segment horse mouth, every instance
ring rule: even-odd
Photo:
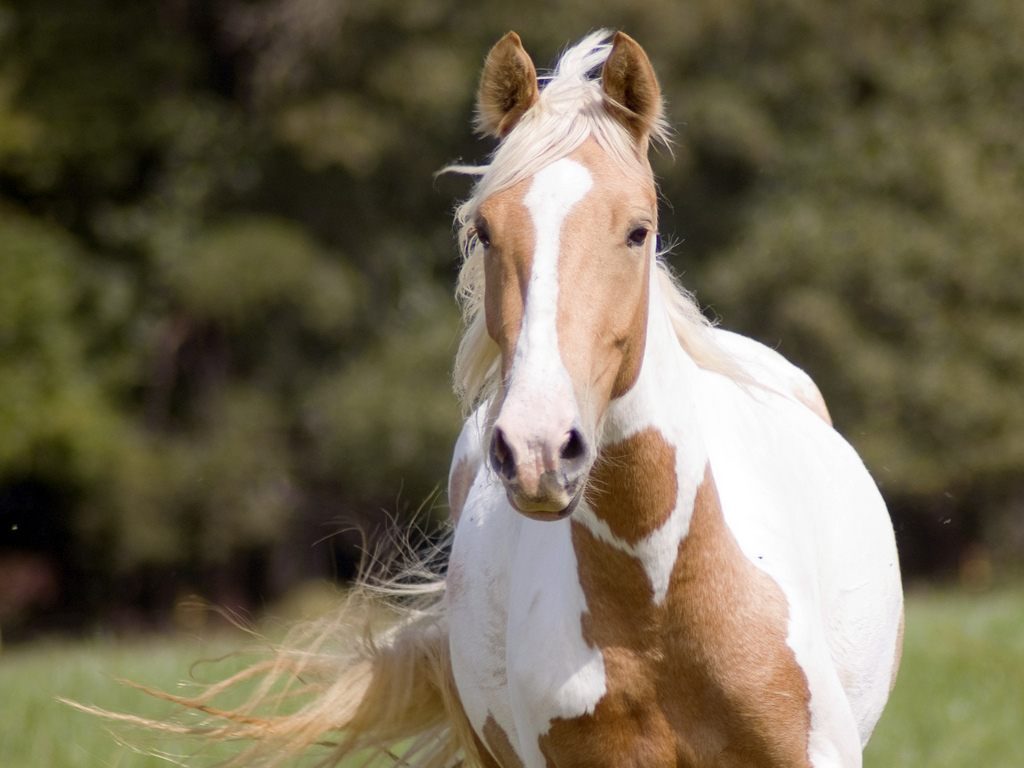
[[[558,501],[552,500],[534,500],[517,498],[510,491],[506,491],[510,503],[516,511],[530,519],[545,522],[553,522],[568,518],[576,509],[583,497],[584,485],[582,482],[574,494],[565,505],[560,507]]]

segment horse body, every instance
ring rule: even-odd
[[[888,696],[897,663],[902,600],[897,556],[887,510],[859,457],[833,429],[813,381],[777,354],[748,339],[708,329],[703,338],[727,362],[705,365],[681,340],[677,293],[653,254],[651,187],[607,159],[607,139],[591,137],[475,201],[473,226],[481,229],[487,295],[480,310],[495,345],[491,390],[467,422],[457,446],[450,483],[456,529],[448,576],[447,612],[453,677],[485,763],[502,766],[855,766]],[[604,82],[636,65],[638,46],[619,35],[604,67]],[[509,68],[530,74],[516,39],[505,38],[500,81],[514,81]],[[629,232],[629,255],[596,255],[608,227]],[[643,146],[652,122],[621,122]],[[503,135],[512,130],[499,107],[487,110]],[[516,93],[536,104],[537,92],[521,82]],[[531,113],[509,98],[516,120]],[[619,95],[649,88],[649,82],[620,88]],[[642,116],[644,104],[633,103],[629,114]],[[615,50],[628,45],[626,62]]]
[[[480,452],[475,459],[478,470],[461,511],[448,572],[448,618],[455,679],[470,722],[501,766],[855,765],[884,704],[894,674],[900,576],[887,513],[863,465],[843,439],[808,408],[781,393],[748,390],[725,377],[698,370],[664,327],[660,335],[649,330],[644,369],[631,397],[608,408],[608,471],[597,471],[594,494],[569,519],[542,523],[517,514]],[[632,498],[617,498],[605,519],[604,474],[634,491]],[[465,433],[479,436],[485,427],[486,406],[466,422]],[[620,698],[618,717],[595,718],[609,694]],[[701,525],[699,552],[691,548],[694,524]],[[589,626],[603,619],[610,629]],[[480,450],[480,439],[463,439]],[[569,754],[559,752],[560,734]]]

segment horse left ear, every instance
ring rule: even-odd
[[[642,148],[646,147],[647,138],[662,118],[663,108],[660,88],[653,68],[648,57],[640,45],[631,37],[620,31],[615,34],[610,52],[602,68],[602,85],[609,111],[629,130]]]

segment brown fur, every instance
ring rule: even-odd
[[[662,111],[660,90],[654,70],[646,54],[638,43],[623,32],[617,32],[613,38],[612,49],[602,69],[602,84],[609,101],[609,108],[641,144],[645,147],[652,124],[659,119]]]
[[[559,341],[562,358],[573,380],[589,382],[589,394],[596,406],[598,419],[611,398],[619,397],[631,388],[639,375],[646,338],[651,260],[648,247],[630,248],[626,243],[627,234],[638,225],[646,226],[652,239],[657,231],[657,200],[653,181],[632,179],[623,175],[618,165],[591,140],[583,144],[571,157],[587,167],[594,179],[594,188],[571,212],[564,223],[559,268],[560,295],[559,300]]]
[[[710,473],[698,495],[689,537],[681,545],[666,604],[654,606],[650,584],[639,561],[598,540],[576,523],[571,529],[590,612],[581,618],[584,638],[604,655],[609,690],[591,715],[554,722],[540,744],[551,766],[610,766],[806,765],[807,683],[785,644],[786,604],[776,585],[744,559],[723,521]],[[282,765],[317,747],[329,748],[318,765],[333,766],[351,758],[431,768],[453,765],[519,768],[522,764],[504,730],[489,717],[480,736],[472,732],[454,686],[441,590],[436,589],[423,608],[402,608],[399,619],[373,633],[381,608],[357,593],[332,620],[298,630],[264,660],[192,697],[155,694],[209,718],[185,723],[156,721],[78,706],[94,713],[166,733],[251,742],[229,765]],[[575,290],[562,292],[560,339],[571,376],[588,388],[582,395],[598,411],[635,383],[643,353],[650,261],[625,244],[627,233],[639,223],[656,232],[656,197],[645,155],[649,134],[664,137],[658,85],[646,56],[636,43],[620,32],[603,71],[606,104],[635,140],[640,172],[608,157],[592,139],[572,153],[594,173],[596,189],[566,221],[566,256],[559,278]],[[667,479],[675,451],[654,434],[640,436],[609,452],[596,477],[605,487],[594,491],[592,503],[626,541],[637,541],[663,521],[679,490]],[[528,180],[488,199],[479,209],[492,222],[495,245],[485,261],[487,331],[500,342],[505,368],[517,341],[531,257],[532,227],[521,201]],[[517,34],[509,32],[488,54],[478,93],[479,127],[495,137],[505,137],[539,98],[536,71]],[[461,465],[454,470],[451,504],[454,519],[459,517],[473,472]],[[258,683],[252,699],[231,710],[215,705],[219,695]],[[465,574],[452,570],[449,587],[457,592]],[[423,564],[412,563],[408,572],[421,573]],[[401,757],[390,751],[401,743]]]
[[[681,544],[666,601],[654,606],[652,587],[639,561],[593,536],[583,525],[573,524],[573,539],[589,613],[582,617],[584,636],[604,657],[608,691],[591,714],[569,720],[555,720],[539,747],[553,768],[671,767],[806,766],[810,719],[808,682],[786,642],[788,607],[776,583],[747,560],[725,525],[710,467],[696,497],[689,533]],[[622,513],[598,506],[598,514]]]
[[[602,72],[602,83],[609,111],[630,131],[636,141],[637,157],[646,174],[628,174],[590,139],[569,156],[588,167],[594,178],[594,191],[575,206],[564,224],[559,269],[560,293],[559,348],[571,379],[586,389],[577,393],[578,402],[590,404],[592,422],[597,423],[609,400],[631,389],[639,374],[645,339],[651,259],[643,257],[649,249],[630,249],[626,241],[630,230],[643,225],[653,238],[657,230],[657,199],[646,158],[647,136],[660,124],[662,112],[660,91],[653,69],[641,47],[628,36],[617,32]],[[503,377],[508,375],[521,324],[535,244],[531,218],[521,200],[529,188],[529,178],[485,200],[477,211],[490,230],[491,245],[484,261],[485,315],[488,334],[501,349]],[[495,45],[487,58],[478,95],[479,124],[488,132],[503,137],[539,98],[535,70],[516,33],[510,33]]]
[[[627,244],[628,233],[637,226],[646,226],[653,238],[657,227],[657,203],[653,181],[632,180],[590,139],[569,157],[586,166],[594,178],[594,190],[574,206],[563,225],[559,263],[559,348],[570,378],[586,387],[576,394],[580,403],[589,403],[596,423],[610,400],[630,390],[639,374],[645,341],[651,260],[644,249],[631,249]],[[485,311],[488,333],[500,347],[503,375],[508,375],[522,322],[535,246],[532,218],[522,201],[532,180],[526,180],[486,200],[478,211],[489,230],[491,246],[485,258]]]
[[[632,546],[659,528],[665,523],[675,506],[678,489],[675,462],[675,449],[654,429],[646,429],[604,449],[592,472],[588,493],[588,501],[615,536]]]
[[[503,376],[507,376],[520,332],[532,262],[535,237],[531,217],[522,200],[529,188],[530,180],[525,180],[501,194],[494,196],[481,205],[479,215],[488,225],[492,244],[484,260],[485,294],[485,316],[488,333],[500,347]]]
[[[508,735],[492,716],[488,715],[483,727],[483,736],[492,754],[498,757],[497,768],[523,768],[523,764],[511,743]],[[485,765],[488,763],[485,758]]]
[[[523,48],[520,37],[514,32],[509,32],[494,45],[486,58],[477,95],[478,125],[481,132],[500,138],[508,134],[522,116],[539,99],[539,89],[534,64]]]
[[[480,757],[478,764],[465,763],[464,765],[457,766],[457,768],[466,768],[466,766],[472,766],[475,768],[477,764],[483,768],[504,768],[504,766],[495,759],[482,739],[474,733],[475,746]]]

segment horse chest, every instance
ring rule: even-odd
[[[711,480],[698,491],[688,535],[680,541],[667,595],[656,602],[649,574],[640,559],[600,539],[582,524],[533,524],[512,515],[509,529],[478,527],[452,553],[457,571],[467,566],[491,575],[467,588],[461,575],[453,606],[452,646],[457,683],[477,732],[504,768],[592,766],[806,766],[810,703],[806,680],[786,643],[786,603],[775,583],[746,560],[725,527]]]
[[[724,522],[710,470],[695,495],[688,533],[680,540],[665,600],[656,601],[650,581],[640,560],[598,538],[581,524],[573,527],[574,549],[588,609],[582,620],[584,639],[602,653],[607,691],[592,712],[572,720],[555,721],[542,741],[548,766],[807,766],[811,703],[806,677],[786,643],[788,618],[786,601],[776,583],[746,560]]]

